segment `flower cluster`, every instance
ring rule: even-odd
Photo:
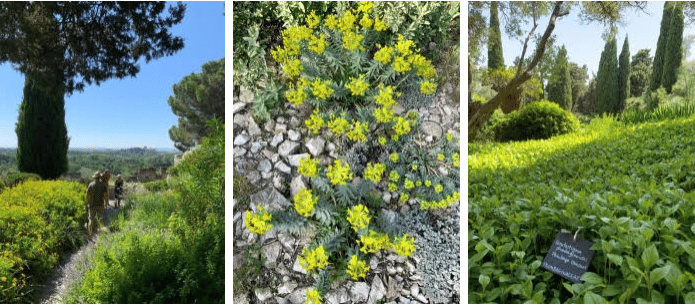
[[[364,95],[364,92],[369,88],[369,84],[364,80],[364,75],[360,75],[360,77],[358,78],[351,77],[350,80],[352,81],[344,86],[351,91],[352,95],[356,96],[360,96]]]
[[[313,197],[312,192],[306,189],[303,189],[298,192],[294,198],[294,207],[298,214],[302,215],[306,217],[309,217],[314,208],[314,205],[318,202],[318,197]]]
[[[305,120],[305,124],[309,130],[310,130],[315,134],[317,134],[324,124],[324,120],[319,116],[318,115],[318,109],[314,109],[313,113],[312,114],[309,119]]]
[[[330,180],[333,185],[345,185],[347,180],[352,180],[353,177],[350,171],[350,165],[346,162],[344,167],[342,164],[342,160],[336,159],[333,165],[329,165],[326,175]]]
[[[346,133],[346,135],[352,142],[366,141],[366,137],[365,133],[367,133],[368,129],[368,123],[366,122],[362,122],[353,120],[353,125],[351,130]]]
[[[265,211],[263,206],[258,206],[259,212],[255,213],[251,213],[250,211],[246,211],[245,224],[248,229],[252,232],[258,234],[265,234],[272,226],[271,222],[272,216],[266,211]]]
[[[366,207],[361,204],[355,206],[347,211],[348,215],[347,219],[351,225],[353,229],[356,233],[360,229],[366,228],[369,223],[370,219],[368,215],[369,211]]]
[[[377,163],[373,165],[369,162],[364,172],[364,178],[373,182],[379,182],[386,168],[386,166],[385,165],[381,163]]]
[[[349,122],[343,117],[342,116],[337,118],[336,119],[335,114],[331,113],[329,118],[330,120],[328,124],[328,128],[334,133],[338,135],[340,135],[344,133],[350,126]]]
[[[400,237],[396,237],[393,246],[394,249],[398,255],[407,257],[412,255],[415,250],[414,242],[415,242],[414,238],[409,238],[409,234],[405,234]]]
[[[389,160],[394,163],[397,163],[399,159],[399,157],[398,153],[393,153],[389,155]]]
[[[307,289],[306,294],[306,304],[322,304],[321,299],[321,297],[319,293],[316,289]]]
[[[357,255],[353,255],[350,260],[348,264],[347,270],[347,274],[354,280],[358,280],[362,278],[366,277],[366,273],[370,268],[366,264],[366,262],[359,259]]]
[[[307,248],[302,249],[302,255],[298,257],[299,262],[302,268],[308,272],[313,270],[317,268],[321,269],[326,267],[328,264],[328,258],[322,245],[315,249],[307,252]]]
[[[364,253],[375,253],[380,250],[389,250],[392,246],[388,235],[383,233],[378,233],[370,229],[368,234],[361,235],[359,243],[363,246],[359,249]]]
[[[299,174],[303,175],[303,176],[312,178],[316,176],[317,172],[317,167],[319,163],[317,160],[312,160],[310,155],[306,157],[301,159],[300,161],[300,165],[298,169]]]
[[[450,195],[443,199],[438,201],[434,201],[421,200],[420,205],[420,210],[442,209],[447,207],[452,204],[460,200],[460,192],[456,191]]]
[[[316,80],[311,84],[313,93],[317,98],[325,100],[326,99],[332,94],[334,90],[330,87],[331,81],[329,80],[325,81],[321,81],[321,79],[320,78],[316,78]]]

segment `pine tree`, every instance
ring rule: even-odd
[[[612,113],[616,107],[618,100],[618,70],[617,49],[617,45],[615,37],[611,37],[607,41],[600,58],[599,67],[597,74],[596,87],[596,108],[602,113]]]
[[[67,135],[67,127],[65,123],[64,93],[60,92],[56,94],[49,93],[46,85],[36,78],[26,76],[22,103],[19,110],[19,116],[15,131],[18,138],[17,157],[18,169],[22,172],[36,173],[44,179],[56,179],[68,170],[67,152],[69,144],[69,139]]]
[[[552,101],[558,104],[563,108],[571,111],[572,107],[572,83],[567,56],[567,51],[564,45],[560,49],[553,68],[551,77],[549,81],[547,92],[549,101]]]
[[[680,4],[674,4],[672,13],[670,25],[668,33],[668,37],[665,48],[664,57],[664,62],[662,79],[661,83],[670,95],[672,87],[677,80],[678,70],[681,64],[682,56],[683,54],[681,48],[683,37],[684,19],[682,5]]]
[[[649,91],[653,91],[662,85],[662,80],[665,57],[664,57],[666,46],[668,39],[669,30],[671,23],[671,17],[673,10],[673,6],[671,2],[665,2],[664,6],[662,19],[660,29],[660,34],[657,42],[657,46],[654,57]]]
[[[619,57],[618,78],[618,87],[619,91],[618,96],[618,101],[617,108],[613,111],[617,113],[621,112],[625,107],[625,102],[630,93],[630,75],[631,71],[630,66],[630,53],[629,48],[628,37],[626,36],[623,46],[622,50]]]
[[[492,1],[490,5],[490,22],[488,44],[488,69],[493,70],[505,67],[502,48],[501,35],[499,24],[498,15],[498,2]]]

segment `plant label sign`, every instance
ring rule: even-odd
[[[580,277],[587,271],[595,251],[590,250],[593,243],[580,238],[574,239],[572,234],[559,232],[545,257],[541,266],[545,269],[575,283],[581,283]]]

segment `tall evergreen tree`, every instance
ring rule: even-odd
[[[21,172],[36,173],[44,179],[56,179],[68,170],[68,162],[67,153],[69,142],[65,120],[64,96],[63,92],[53,93],[49,92],[39,78],[26,76],[22,101],[19,111],[19,115],[15,131],[18,137],[17,158],[18,167]]]
[[[664,4],[662,19],[660,27],[660,34],[658,38],[656,51],[655,52],[652,69],[650,85],[649,86],[649,91],[653,91],[662,85],[662,79],[665,59],[664,54],[665,54],[666,44],[668,40],[669,29],[671,24],[671,16],[673,11],[673,7],[672,3],[667,1]]]
[[[572,80],[570,74],[567,56],[567,51],[564,45],[560,49],[554,66],[552,75],[549,81],[547,92],[548,96],[548,100],[552,101],[558,104],[563,108],[567,110],[572,110]]]
[[[604,113],[612,113],[617,108],[618,100],[618,70],[617,49],[617,45],[615,37],[610,37],[606,43],[600,59],[596,82],[596,107],[599,112]]]
[[[505,67],[502,48],[501,35],[498,16],[498,2],[492,1],[490,5],[490,22],[488,42],[488,69],[493,70]]]
[[[631,61],[630,82],[630,96],[635,97],[641,97],[649,85],[651,72],[652,72],[652,58],[649,54],[651,49],[641,49],[633,56]]]
[[[665,46],[664,61],[662,84],[668,93],[671,93],[672,86],[677,81],[678,71],[680,67],[683,54],[681,48],[683,37],[684,19],[682,5],[681,3],[676,3],[673,7],[667,41]]]
[[[618,113],[622,111],[625,107],[625,102],[630,93],[630,75],[631,71],[630,66],[630,57],[629,44],[627,35],[626,35],[623,46],[622,50],[619,57],[618,78],[618,101],[616,109],[614,109],[614,113]]]
[[[589,80],[588,68],[586,64],[580,67],[577,63],[572,62],[568,62],[569,64],[570,76],[572,80],[572,109],[576,110],[580,108],[579,101],[582,96],[587,92],[587,80]]]

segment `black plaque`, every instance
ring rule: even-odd
[[[572,234],[559,232],[544,259],[542,265],[543,268],[575,283],[581,283],[580,277],[587,271],[595,251],[590,250],[593,243],[578,237],[575,242]]]

